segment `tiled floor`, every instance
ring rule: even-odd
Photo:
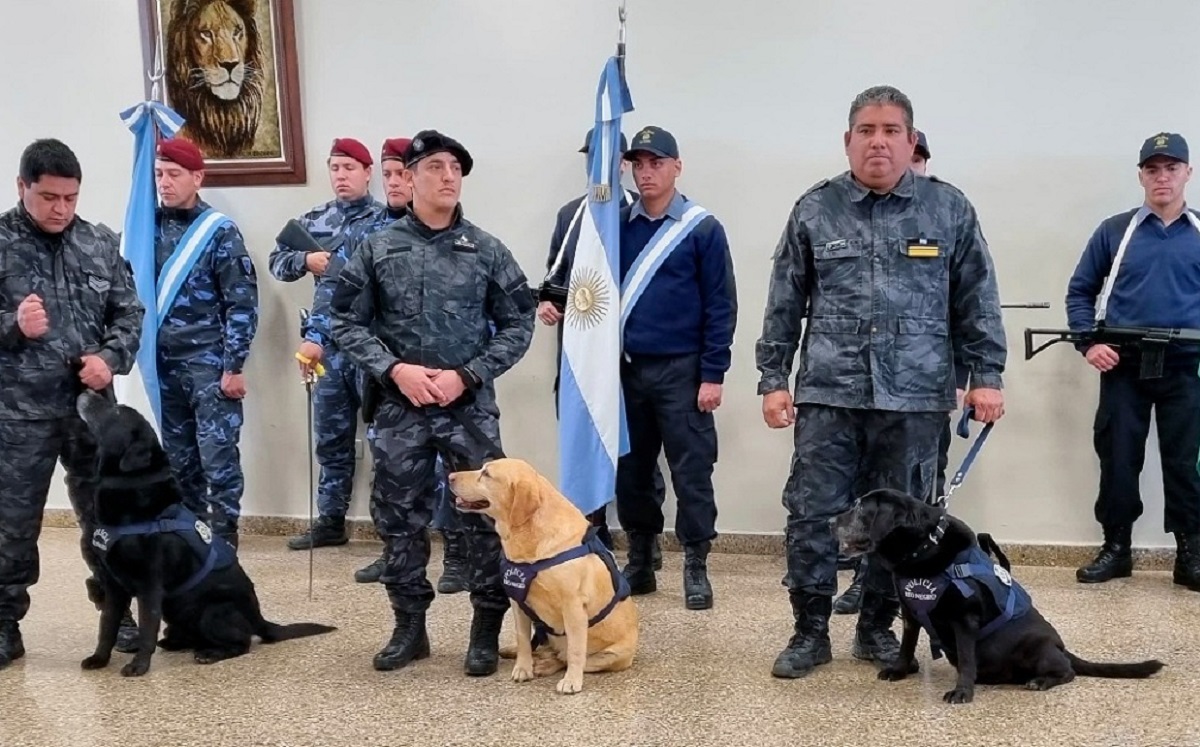
[[[769,677],[770,663],[791,632],[780,558],[722,555],[711,558],[717,601],[714,611],[690,613],[682,607],[679,555],[668,552],[658,594],[637,599],[642,617],[642,649],[632,671],[586,677],[584,693],[567,697],[554,693],[555,677],[518,685],[508,680],[509,661],[494,678],[471,679],[460,673],[470,617],[466,594],[437,598],[430,613],[433,657],[393,673],[375,673],[369,661],[390,633],[390,614],[381,587],[356,585],[350,575],[378,551],[378,544],[362,543],[317,552],[313,601],[307,599],[308,554],[286,551],[283,538],[246,537],[241,552],[269,618],[279,621],[313,620],[340,626],[332,635],[255,648],[248,657],[204,668],[185,655],[159,652],[147,677],[127,680],[117,674],[124,655],[102,672],[81,672],[78,663],[93,647],[97,616],[83,594],[83,571],[74,530],[46,529],[43,538],[42,582],[34,588],[32,610],[24,625],[28,657],[0,673],[0,747],[38,747],[328,745],[751,745],[864,745],[1013,746],[1200,745],[1200,595],[1174,588],[1165,573],[1145,573],[1100,587],[1077,586],[1069,569],[1018,568],[1018,575],[1075,652],[1087,658],[1133,660],[1157,656],[1170,665],[1147,682],[1082,679],[1048,693],[980,686],[974,704],[949,707],[940,698],[953,682],[953,670],[943,660],[931,665],[923,651],[923,674],[904,683],[878,683],[871,667],[848,657],[854,619],[834,617],[834,663],[803,680],[787,682]]]

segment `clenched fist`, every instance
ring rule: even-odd
[[[45,335],[49,330],[49,321],[41,297],[30,293],[19,305],[17,311],[17,321],[19,330],[27,339],[37,339]]]
[[[330,254],[323,251],[314,251],[307,254],[305,258],[305,265],[309,272],[316,276],[324,275],[328,267],[330,260]]]
[[[112,372],[107,363],[97,355],[83,355],[81,359],[81,368],[79,372],[80,382],[93,391],[102,391],[107,388],[112,381]]]

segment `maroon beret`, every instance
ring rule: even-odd
[[[385,140],[382,148],[381,161],[390,159],[404,161],[404,154],[411,142],[411,138],[401,138],[393,138]]]
[[[172,162],[190,171],[201,171],[205,169],[204,157],[196,145],[185,139],[177,137],[160,141],[157,150],[157,158]]]
[[[351,158],[358,161],[365,166],[373,166],[373,159],[365,145],[353,138],[339,138],[334,140],[330,152],[330,156],[343,156]]]

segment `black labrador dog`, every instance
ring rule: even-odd
[[[109,663],[123,612],[134,597],[138,603],[139,648],[133,659],[120,671],[123,676],[141,676],[148,671],[161,622],[167,623],[164,638],[156,643],[166,650],[193,650],[197,663],[211,663],[247,654],[254,635],[268,643],[331,632],[337,628],[313,623],[281,625],[263,619],[254,585],[238,562],[234,548],[184,507],[166,455],[153,428],[139,412],[90,391],[77,398],[77,410],[97,444],[97,489],[92,543],[102,560],[99,574],[104,592],[96,652],[81,662],[84,669],[101,669]]]
[[[1045,690],[1070,682],[1076,675],[1112,678],[1147,678],[1165,666],[1156,660],[1125,664],[1088,662],[1068,651],[1055,628],[1037,611],[1025,590],[1011,577],[1007,560],[989,535],[977,536],[964,522],[935,507],[896,490],[876,490],[861,497],[840,537],[844,551],[851,556],[873,551],[895,578],[902,608],[903,632],[898,662],[878,672],[880,680],[897,681],[918,670],[914,656],[921,628],[929,633],[937,659],[940,646],[957,672],[956,687],[943,695],[947,703],[964,703],[973,700],[975,684],[1020,684],[1031,690]],[[998,564],[990,556],[991,550],[999,556]]]

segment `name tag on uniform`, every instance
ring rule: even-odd
[[[942,250],[938,241],[934,239],[922,239],[907,239],[905,243],[905,255],[911,258],[936,258],[942,256]]]
[[[466,235],[459,235],[453,243],[452,248],[457,251],[474,252],[478,251],[476,244],[468,239]]]

